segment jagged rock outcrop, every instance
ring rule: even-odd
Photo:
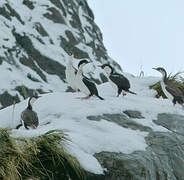
[[[171,131],[165,132],[152,131],[150,128],[140,128],[140,125],[137,126],[135,122],[133,127],[129,125],[126,127],[130,128],[142,130],[149,132],[148,136],[146,138],[146,142],[148,146],[145,151],[136,151],[130,154],[119,153],[111,152],[104,152],[96,153],[95,156],[105,170],[103,175],[88,174],[88,180],[96,179],[94,180],[130,180],[128,179],[136,180],[140,180],[144,179],[149,180],[184,180],[184,170],[183,172],[184,164],[184,143],[183,145],[184,137],[184,127],[183,123],[184,119],[184,116],[179,115],[175,114],[158,114],[157,120],[154,120],[155,123],[164,127]],[[119,126],[122,122],[123,128],[127,125],[126,121],[129,119],[123,114],[122,115],[118,114],[110,114],[112,115],[95,116],[87,118],[93,120],[98,120],[102,119],[109,120],[118,124]],[[131,113],[134,117],[135,112]]]
[[[40,90],[43,92],[58,91],[64,91],[68,88],[65,82],[65,76],[64,72],[67,61],[67,55],[72,52],[76,60],[76,61],[82,58],[87,58],[95,64],[97,62],[108,62],[120,69],[119,65],[108,56],[106,49],[103,44],[103,40],[101,31],[95,23],[93,14],[86,0],[47,0],[43,1],[23,0],[0,0],[0,23],[1,27],[0,34],[0,71],[4,74],[0,78],[1,85],[0,92],[1,97],[0,102],[3,108],[9,105],[15,100],[17,102],[25,98],[21,93],[17,87],[25,86],[28,89],[33,89]],[[93,77],[89,74],[98,84],[106,80],[102,74],[97,71],[95,65],[94,68]],[[6,97],[8,97],[11,96],[13,100],[6,102]]]

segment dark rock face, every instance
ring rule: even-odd
[[[2,106],[5,107],[12,105],[14,102],[16,103],[20,102],[18,95],[14,96],[13,96],[6,91],[0,95],[0,98]]]
[[[48,34],[41,24],[42,23],[37,22],[36,24],[35,22],[35,28],[39,33],[42,37],[50,36]]]
[[[25,5],[32,10],[33,8],[34,10],[34,6],[32,1],[27,0],[23,0],[23,4]]]
[[[51,20],[55,23],[65,24],[65,20],[64,19],[58,10],[54,8],[48,8],[48,11],[52,12],[50,13],[52,14],[48,13],[45,13],[43,16]]]
[[[0,16],[2,19],[2,32],[6,32],[0,36],[4,36],[0,45],[0,66],[4,66],[8,65],[7,77],[18,77],[18,79],[10,79],[9,82],[15,81],[15,87],[12,88],[21,100],[22,96],[16,89],[16,86],[22,86],[21,81],[28,82],[22,85],[27,86],[27,84],[34,83],[29,89],[34,89],[35,86],[41,88],[43,92],[48,91],[46,83],[51,86],[57,84],[62,84],[66,83],[65,78],[65,68],[67,61],[67,54],[74,54],[75,59],[81,59],[86,58],[90,61],[98,61],[102,63],[109,63],[121,70],[120,66],[108,56],[106,49],[103,44],[103,38],[100,30],[94,21],[94,16],[86,0],[46,0],[41,2],[32,0],[24,0],[16,2],[2,1],[2,5],[0,8]],[[95,82],[99,84],[108,80],[96,70],[97,75],[94,80],[91,72],[89,75]],[[0,88],[4,91],[10,91],[9,86],[3,87],[3,84]],[[61,91],[61,89],[54,89],[54,86],[51,91],[57,90]],[[23,74],[22,79],[18,74]],[[64,84],[61,88],[67,88]],[[58,82],[54,82],[56,78]],[[16,74],[12,76],[11,73]]]
[[[153,121],[155,122],[155,123],[164,127],[177,133],[182,134],[184,135],[184,125],[183,120],[184,122],[184,117],[180,115],[174,114],[159,114],[158,117],[158,119]]]
[[[125,114],[131,118],[141,119],[144,118],[139,111],[127,110],[123,112],[125,113]]]
[[[103,167],[107,169],[104,173],[104,175],[97,175],[89,174],[88,180],[94,179],[107,180],[140,180],[144,179],[149,180],[184,180],[184,142],[184,135],[180,135],[184,130],[183,124],[184,116],[177,115],[173,114],[159,114],[157,120],[153,121],[160,125],[168,128],[176,132],[156,132],[150,131],[149,134],[146,138],[146,142],[148,146],[145,151],[136,151],[130,154],[119,153],[109,152],[102,152],[95,154],[95,156]],[[94,117],[90,117],[90,119],[94,119]],[[99,121],[99,117],[95,119]]]
[[[88,116],[87,119],[95,121],[105,120],[116,123],[117,124],[120,126],[124,127],[125,128],[130,128],[134,130],[137,130],[149,132],[153,130],[149,127],[147,127],[137,123],[129,118],[124,114],[104,114],[100,116]]]

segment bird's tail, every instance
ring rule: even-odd
[[[136,93],[129,90],[127,92],[132,94],[137,95]]]
[[[102,96],[96,95],[100,100],[104,100],[104,98],[100,97]]]
[[[22,125],[22,123],[18,125],[17,124],[16,129],[19,129]]]

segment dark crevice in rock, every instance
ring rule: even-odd
[[[69,40],[69,42],[68,43],[74,46],[78,44],[80,43],[78,42],[81,42],[76,39],[71,31],[66,30],[65,33],[66,35]]]
[[[8,91],[3,92],[5,93],[0,94],[0,103],[2,104],[3,108],[4,108],[11,105],[15,102],[17,103],[20,102],[18,95],[12,96],[12,95],[8,93]]]
[[[65,67],[56,61],[47,57],[43,55],[36,49],[34,47],[31,40],[30,41],[29,37],[24,34],[23,36],[19,34],[14,31],[13,34],[15,36],[17,44],[21,46],[27,53],[31,59],[35,61],[39,66],[40,68],[49,74],[59,75],[60,79],[64,81],[65,77],[65,71],[64,73]]]
[[[90,41],[92,42],[85,44],[90,47],[91,47],[93,51],[92,50],[93,55],[95,55],[96,56],[99,61],[101,58],[106,59],[108,58],[106,49],[104,49],[104,47],[100,45],[95,44],[95,42],[94,41]]]
[[[0,15],[1,15],[6,18],[6,19],[11,20],[11,15],[10,17],[9,11],[8,13],[5,7],[0,7]]]
[[[20,16],[10,5],[6,3],[5,5],[10,12],[9,13],[10,16],[15,17],[19,20],[20,23],[24,25],[25,24],[22,20]],[[11,20],[11,19],[10,18],[10,20]]]
[[[94,15],[92,11],[86,1],[80,1],[79,5],[82,6],[83,6],[84,11],[86,11],[88,15],[92,18],[93,21],[94,19]]]
[[[20,69],[20,67],[18,63],[17,64],[16,60],[13,55],[15,52],[17,58],[20,52],[18,49],[14,49],[14,46],[12,49],[8,49],[5,53],[6,56],[3,60],[7,62],[9,64],[17,68],[18,69]]]
[[[1,57],[0,55],[0,65],[3,63],[4,57]]]
[[[36,78],[29,73],[27,74],[27,78],[28,78],[34,82],[42,82]]]
[[[24,65],[30,68],[36,72],[41,78],[43,81],[47,82],[47,78],[46,77],[40,69],[41,68],[38,68],[34,62],[34,60],[30,57],[28,58],[24,56],[20,58],[19,61]]]
[[[62,10],[64,16],[66,17],[67,14],[65,9],[62,4],[62,1],[58,0],[50,0],[51,2],[52,3],[57,7]]]
[[[36,22],[34,25],[35,28],[42,37],[50,36],[48,34],[41,24],[42,23]]]
[[[36,91],[41,94],[47,93],[40,89],[32,89],[27,87],[23,85],[21,86],[17,86],[16,85],[15,90],[19,92],[21,96],[25,99],[33,95],[33,92]]]
[[[46,13],[42,15],[47,18],[48,18],[48,19],[53,21],[55,23],[65,24],[65,21],[63,17],[57,9],[53,7],[46,9],[52,13]]]
[[[60,46],[69,54],[72,52],[74,54],[75,58],[80,59],[85,58],[89,58],[89,57],[88,53],[87,53],[76,47],[72,44],[66,40],[66,39],[61,36],[60,37],[61,41]]]
[[[141,119],[144,118],[141,113],[142,112],[131,110],[127,110],[122,112],[124,113],[131,118]]]
[[[83,32],[82,25],[82,24],[79,17],[77,13],[74,12],[72,15],[72,17],[70,21],[69,21],[72,27],[80,30],[80,32]]]
[[[29,9],[33,10],[34,8],[33,2],[29,0],[23,0],[23,4],[27,6]]]

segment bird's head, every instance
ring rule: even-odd
[[[85,65],[89,63],[86,59],[82,60],[81,60],[78,65],[78,69],[82,69]]]
[[[157,67],[159,68],[151,68],[159,72],[164,76],[168,75],[167,74],[165,69],[161,67]]]
[[[29,103],[28,101],[29,105],[31,105],[32,106],[35,101],[40,97],[42,96],[39,96],[37,92],[35,91],[34,91],[32,96],[29,98]]]
[[[102,64],[104,65],[99,65],[99,67],[100,67],[105,71],[107,75],[109,75],[113,73],[113,69],[111,65],[107,64]]]

